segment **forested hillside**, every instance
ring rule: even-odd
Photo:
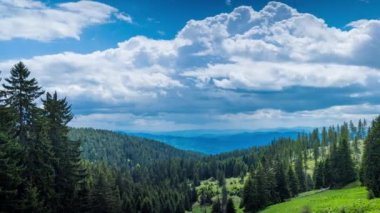
[[[81,143],[82,158],[93,162],[102,161],[106,162],[110,165],[120,168],[125,167],[130,167],[137,164],[150,165],[158,162],[175,158],[185,158],[189,159],[202,157],[200,154],[179,150],[165,144],[147,139],[117,133],[105,130],[97,130],[89,128],[70,128],[68,136],[70,140],[82,142]]]
[[[0,212],[139,212],[143,213],[158,212],[177,212],[194,211],[231,212],[240,211],[257,212],[271,205],[287,201],[305,192],[315,189],[327,190],[338,189],[357,181],[368,189],[368,199],[380,197],[380,116],[369,126],[365,120],[360,120],[356,125],[352,122],[314,130],[310,133],[299,133],[296,138],[280,138],[265,146],[210,156],[178,150],[167,145],[154,141],[103,130],[85,129],[72,129],[67,126],[73,117],[70,104],[56,93],[43,92],[36,79],[30,77],[30,73],[26,66],[20,62],[11,69],[10,77],[5,79],[1,91],[0,122]]]

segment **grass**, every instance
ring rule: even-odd
[[[282,203],[270,206],[262,211],[262,213],[268,213],[287,212],[298,213],[302,212],[306,209],[310,209],[310,212],[323,213],[333,213],[337,212],[352,213],[360,213],[364,212],[373,213],[380,213],[380,199],[376,199],[370,200],[367,199],[367,191],[364,187],[358,186],[355,184],[351,184],[351,185],[342,189],[336,190],[331,190],[320,192],[316,190],[305,193],[287,202]]]

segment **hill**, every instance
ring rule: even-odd
[[[267,208],[262,211],[262,213],[272,213],[283,212],[286,208],[286,212],[347,212],[345,213],[352,212],[372,212],[370,213],[380,212],[380,198],[376,199],[368,200],[367,197],[368,192],[365,188],[360,186],[357,184],[352,184],[342,189],[322,191],[317,190],[301,194],[297,197],[290,200],[290,201],[274,205]]]
[[[266,145],[279,138],[290,138],[294,139],[298,135],[299,131],[286,130],[280,131],[244,132],[228,132],[216,131],[195,131],[159,133],[130,133],[130,134],[159,141],[161,142],[183,150],[189,150],[209,154],[216,154],[255,147]]]
[[[197,153],[187,151],[179,150],[173,147],[157,141],[134,136],[127,135],[105,130],[98,130],[90,128],[71,128],[68,135],[70,140],[81,141],[82,158],[83,158],[92,162],[103,161],[117,167],[123,167],[127,165],[133,165],[142,164],[146,165],[174,158],[184,158],[188,159],[201,157],[201,155]]]

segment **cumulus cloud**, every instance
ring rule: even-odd
[[[87,1],[83,0],[76,2],[70,2],[57,4],[53,7],[48,6],[41,1],[33,0],[0,0],[0,40],[9,40],[17,38],[44,41],[49,41],[54,39],[69,38],[80,39],[80,35],[83,30],[84,29],[90,26],[105,23],[110,20],[113,15],[118,19],[126,22],[131,23],[132,19],[129,15],[121,13],[115,8],[105,4],[93,1]]]
[[[210,65],[206,68],[202,68],[198,70],[185,72],[183,75],[189,77],[196,77],[200,86],[211,83],[217,87],[225,89],[237,89],[242,88],[256,90],[281,90],[286,87],[298,86],[311,87],[344,87],[353,84],[366,85],[369,79],[373,78],[380,79],[380,72],[375,69],[358,66],[352,66],[333,64],[328,64],[314,63],[310,64],[306,63],[282,62],[253,62],[249,60],[239,60],[234,63]]]
[[[194,123],[189,119],[178,121],[177,117],[188,117],[188,115],[172,113],[163,113],[153,116],[137,115],[126,113],[97,113],[86,115],[80,115],[75,117],[71,125],[77,127],[86,127],[90,126],[102,129],[140,131],[170,131],[194,129],[205,130],[212,128],[221,130],[230,129],[260,130],[263,129],[288,128],[313,127],[320,127],[340,124],[351,120],[356,122],[360,119],[366,119],[369,121],[376,117],[380,109],[380,105],[361,104],[359,105],[343,105],[314,110],[304,110],[291,112],[278,109],[271,109],[269,108],[257,110],[252,112],[224,114],[220,115],[200,114],[194,116],[202,122]],[[208,125],[203,125],[207,122]]]
[[[124,43],[120,43],[118,48],[86,54],[66,53],[35,57],[31,59],[22,60],[27,64],[47,90],[56,90],[64,95],[74,98],[84,98],[100,100],[113,103],[118,102],[138,102],[147,99],[152,99],[165,94],[164,89],[168,89],[183,86],[180,81],[171,77],[174,72],[173,69],[168,68],[174,53],[167,41],[159,41],[149,40],[143,37],[136,37]],[[10,67],[18,61],[9,61],[0,64],[0,68]]]
[[[292,112],[289,112],[278,109],[262,109],[252,112],[219,115],[220,121],[228,123],[230,127],[236,127],[243,126],[250,129],[271,128],[285,128],[308,127],[322,127],[324,126],[341,124],[350,120],[355,121],[362,119],[372,120],[377,116],[380,110],[380,105],[361,104],[359,105],[347,105],[333,106],[328,108],[313,110],[304,110]]]
[[[302,13],[282,3],[271,2],[260,11],[256,11],[246,6],[235,8],[231,13],[224,13],[201,20],[190,20],[172,40],[156,40],[139,36],[120,43],[114,48],[87,54],[65,53],[35,57],[23,60],[48,90],[56,90],[77,101],[89,100],[102,103],[102,107],[107,107],[110,103],[128,106],[125,110],[133,112],[150,107],[149,113],[154,114],[171,111],[209,113],[215,115],[241,112],[241,120],[254,110],[275,108],[281,111],[269,111],[273,113],[279,113],[281,117],[289,117],[286,121],[290,123],[290,117],[307,114],[307,110],[319,108],[321,104],[318,98],[324,98],[323,108],[334,101],[345,101],[352,105],[364,104],[362,97],[372,98],[370,104],[376,105],[379,94],[372,92],[380,85],[380,47],[380,20],[359,20],[348,24],[348,28],[340,29],[329,26],[321,19],[310,14]],[[29,7],[36,8],[26,14],[54,14],[69,13],[82,14],[79,22],[95,24],[108,20],[111,14],[120,13],[113,8],[100,3],[84,1],[60,4],[53,8],[49,8],[40,2],[34,1],[19,0],[14,10],[23,18],[25,14],[18,11],[28,11]],[[26,32],[31,38],[46,40],[62,36],[77,38],[85,25],[77,24],[77,15],[63,24],[69,27],[69,31],[58,22],[52,29],[39,34],[32,30]],[[303,113],[299,114],[288,113],[279,107],[273,107],[269,104],[282,103],[290,104],[299,103],[291,108]],[[8,70],[18,59],[0,62],[0,70]],[[333,113],[314,112],[323,114],[323,118],[336,118]],[[128,15],[118,17],[128,22]],[[340,88],[348,91],[335,93]],[[323,120],[315,118],[315,123]],[[14,34],[18,37],[27,34]],[[338,109],[331,106],[330,111]],[[208,122],[200,118],[199,122]],[[338,108],[343,111],[348,108]],[[217,120],[213,125],[219,125]],[[4,5],[8,1],[2,0]],[[301,93],[297,88],[303,89]]]

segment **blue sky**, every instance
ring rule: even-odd
[[[370,119],[380,112],[380,95],[376,88],[380,87],[380,48],[380,2],[372,0],[292,0],[277,2],[253,0],[183,0],[132,0],[76,1],[0,0],[0,69],[4,78],[15,61],[23,60],[42,85],[50,91],[56,90],[71,101],[76,117],[70,125],[133,131],[164,131],[190,129],[246,129],[251,130],[283,127],[287,128],[329,125],[361,118]]]

